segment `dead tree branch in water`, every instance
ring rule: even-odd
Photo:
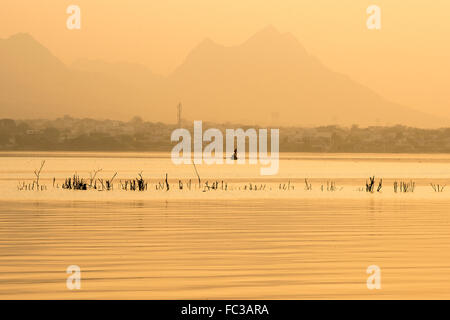
[[[305,177],[305,190],[310,191],[312,190],[312,184],[308,182],[308,181]]]
[[[168,175],[166,172],[165,181],[166,187],[166,191],[169,191],[170,187],[169,186],[168,179]]]
[[[443,192],[446,185],[440,186],[442,185],[436,184],[438,185],[431,183],[430,184],[431,186],[435,192]]]
[[[67,178],[62,186],[63,189],[82,190],[87,190],[87,184],[82,177],[81,179],[80,176],[76,173],[71,177]]]
[[[201,185],[201,180],[196,167],[195,164],[194,160],[193,162],[192,160],[193,167],[194,165],[195,172],[198,178],[199,185],[199,189]]]
[[[400,181],[401,182],[395,181],[394,184],[394,191],[395,193],[400,192],[406,193],[407,192],[414,192],[415,188],[415,182],[411,180],[412,181],[408,182]]]
[[[142,174],[142,170],[138,175],[140,176],[138,177],[140,178],[136,179],[138,187],[139,192],[140,191],[143,191],[147,189],[147,184],[144,179]]]
[[[94,174],[93,175],[91,171],[90,174],[90,184],[89,186],[91,189],[93,186],[95,189],[96,185],[95,183],[95,188],[93,185],[93,184],[95,181],[96,176],[98,173],[98,172],[102,171],[101,167],[100,169],[94,170]]]
[[[108,190],[108,191],[113,189],[113,183],[115,176],[116,178],[117,173],[117,171],[110,180],[106,180],[106,190]]]
[[[45,164],[45,160],[44,159],[41,163],[41,168],[40,166],[39,170],[35,170],[34,173],[36,177],[36,185],[38,190],[39,190],[39,186],[40,174]]]
[[[382,181],[384,180],[380,179],[379,184],[377,190],[377,192],[380,192],[382,188]]]
[[[370,184],[366,179],[366,192],[368,192],[373,193],[375,190],[375,176],[371,177],[369,177]],[[381,192],[383,179],[380,179],[376,192]]]

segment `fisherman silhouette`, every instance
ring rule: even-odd
[[[237,148],[235,148],[234,152],[231,158],[233,159],[231,160],[237,160],[238,159],[237,154]]]

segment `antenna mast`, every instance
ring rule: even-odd
[[[182,115],[182,105],[180,102],[177,107],[177,119],[178,127],[181,127]]]

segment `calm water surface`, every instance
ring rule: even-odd
[[[226,180],[229,184],[228,191],[177,190],[178,179],[197,179],[191,166],[175,167],[165,154],[31,154],[3,153],[0,158],[0,299],[43,298],[217,299],[224,298],[249,299],[361,298],[450,298],[450,189],[436,194],[428,183],[450,184],[450,155],[282,155],[279,175],[272,177],[259,177],[259,167],[245,166],[197,166],[202,179]],[[76,171],[88,179],[89,171],[103,167],[100,175],[103,179],[117,173],[117,181],[133,177],[140,171],[151,181],[148,192],[133,192],[120,190],[119,185],[109,192],[61,190],[52,186],[54,176],[57,184]],[[42,183],[48,186],[46,191],[17,191],[18,182],[33,180],[33,171],[44,158],[47,162],[42,172]],[[71,291],[66,288],[66,268],[70,265],[81,266],[82,289]],[[385,178],[382,193],[369,194],[358,191],[370,174]],[[366,268],[377,264],[381,269],[382,290],[368,290]],[[392,181],[412,179],[418,183],[415,192],[408,194],[393,193]],[[171,191],[156,191],[154,186],[168,172]],[[320,186],[333,179],[339,187],[337,192],[321,191]],[[250,183],[266,184],[266,190],[250,191],[244,187]],[[313,191],[304,190],[304,177],[313,183]],[[290,183],[289,191],[280,189],[280,184]]]

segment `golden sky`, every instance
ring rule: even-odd
[[[157,73],[167,74],[180,64],[193,47],[206,37],[225,45],[239,44],[267,25],[272,25],[282,32],[290,32],[314,55],[330,68],[348,75],[355,80],[368,86],[389,99],[425,111],[430,111],[450,117],[450,94],[448,89],[450,82],[450,1],[446,0],[371,0],[226,0],[125,0],[42,0],[38,1],[22,0],[2,0],[0,6],[0,37],[5,38],[17,32],[28,32],[66,63],[70,63],[79,58],[102,59],[108,61],[125,61],[142,63]],[[382,30],[366,29],[366,8],[372,4],[380,5],[382,12]],[[81,6],[82,30],[66,30],[66,8],[72,4]]]

